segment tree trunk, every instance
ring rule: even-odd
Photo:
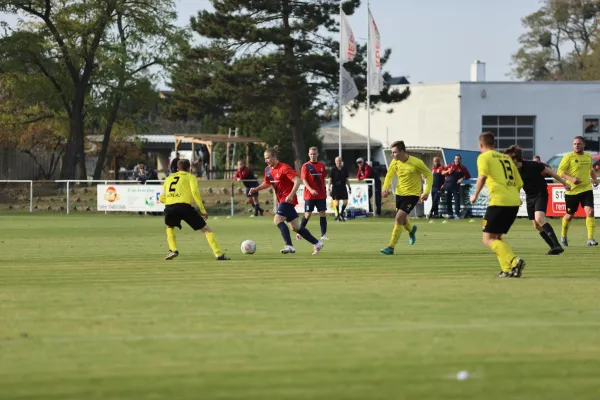
[[[292,136],[292,144],[294,156],[294,162],[296,170],[299,174],[306,154],[303,132],[300,125],[300,105],[297,97],[292,95],[291,102],[291,107],[290,124]]]
[[[67,142],[65,154],[63,158],[60,178],[66,180],[75,179],[78,160],[78,137],[83,134],[83,115],[79,113],[70,115],[70,133]]]
[[[119,92],[116,97],[109,114],[106,127],[104,132],[101,149],[100,150],[94,172],[93,179],[97,180],[101,179],[101,174],[105,163],[107,151],[109,146],[110,138],[113,126],[116,121],[120,105],[121,99],[121,95]]]

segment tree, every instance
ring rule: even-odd
[[[513,68],[512,75],[517,78],[531,80],[600,80],[600,51],[598,39],[600,16],[600,0],[548,0],[539,10],[523,18],[522,23],[528,31],[519,38],[521,47],[513,56]]]
[[[85,127],[90,105],[102,104],[107,112],[104,133],[105,142],[109,141],[111,129],[116,120],[123,94],[133,86],[141,74],[148,73],[150,67],[164,64],[166,60],[175,50],[174,42],[181,36],[173,24],[176,17],[172,0],[60,0],[0,0],[0,11],[23,14],[32,19],[0,40],[0,71],[16,70],[37,71],[46,77],[69,118],[69,134],[61,174],[61,178],[74,178],[79,165],[79,179],[86,179],[84,141]]]

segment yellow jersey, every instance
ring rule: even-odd
[[[521,202],[520,197],[520,190],[523,186],[523,182],[516,166],[510,157],[494,150],[488,150],[478,156],[477,162],[478,174],[486,176],[486,184],[488,188],[490,200],[489,206],[520,206]]]
[[[563,157],[559,165],[557,174],[560,176],[564,173],[580,180],[581,182],[576,185],[571,181],[567,180],[571,186],[571,190],[567,190],[564,192],[568,195],[576,195],[593,189],[590,174],[593,162],[591,154],[585,152],[581,155],[571,152]]]
[[[428,195],[432,189],[433,177],[431,170],[426,166],[422,160],[413,156],[409,156],[406,162],[402,162],[394,159],[391,162],[387,172],[382,189],[387,191],[390,187],[394,176],[398,177],[395,193],[400,196],[419,196],[423,193]],[[422,187],[422,176],[424,176],[426,181],[424,190]]]
[[[168,176],[164,183],[164,192],[160,197],[160,202],[166,205],[181,204],[191,204],[193,199],[196,202],[202,214],[207,214],[199,191],[197,177],[189,173],[180,171],[172,174]]]

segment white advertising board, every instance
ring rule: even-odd
[[[164,204],[160,203],[159,197],[163,189],[162,185],[116,184],[110,184],[106,185],[97,185],[97,211],[104,211],[144,212],[162,212],[164,209]]]
[[[350,184],[352,193],[349,193],[348,198],[348,208],[357,208],[362,209],[368,212],[369,211],[368,184]],[[304,213],[304,185],[301,185],[297,193],[298,199],[298,204],[295,208],[298,213]],[[327,196],[327,213],[334,213],[335,209],[331,197]],[[312,211],[316,213],[316,210]]]

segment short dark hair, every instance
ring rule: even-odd
[[[483,144],[488,147],[495,147],[496,142],[494,134],[491,132],[488,131],[481,133],[479,137],[479,142]]]
[[[582,136],[578,136],[574,137],[574,141],[576,139],[580,139],[585,145],[585,138]]]
[[[523,162],[523,152],[521,148],[517,145],[512,145],[507,149],[503,152],[508,155],[512,158],[514,158],[519,162]]]
[[[455,154],[454,158],[455,156],[455,158],[458,157],[461,159],[462,159],[462,156],[459,154]]]
[[[396,141],[392,143],[391,148],[397,148],[397,150],[402,152],[406,152],[406,147],[404,141]]]
[[[191,164],[189,160],[187,159],[183,159],[178,161],[177,166],[178,170],[189,172],[191,167]]]
[[[535,155],[533,158],[535,158],[533,159],[537,158],[541,160],[541,157],[539,155]]]

